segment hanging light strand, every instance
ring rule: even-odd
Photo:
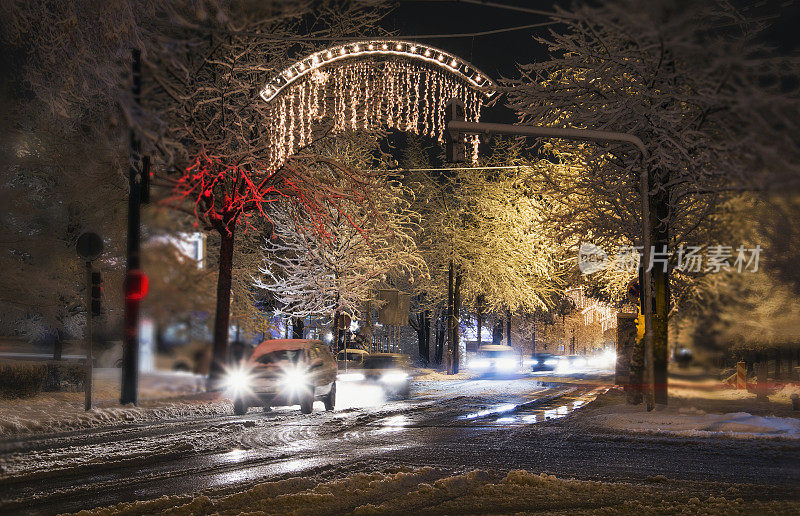
[[[378,62],[364,61],[339,61],[334,68],[325,71],[317,69],[293,81],[292,85],[271,98],[266,112],[268,140],[270,144],[268,164],[275,170],[299,149],[313,142],[312,129],[324,122],[333,129],[333,133],[362,128],[368,130],[387,127],[432,137],[443,143],[445,127],[445,104],[452,98],[459,98],[465,105],[465,120],[478,121],[483,105],[483,93],[457,74],[447,74],[434,67],[410,61],[391,59]],[[475,135],[466,139],[473,161],[477,161],[479,140]],[[429,59],[440,59],[447,65],[445,56],[431,53]]]

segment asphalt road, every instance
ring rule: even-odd
[[[595,387],[539,383],[529,377],[510,380],[419,382],[412,400],[353,407],[328,413],[318,409],[309,417],[292,408],[265,413],[252,409],[245,417],[223,416],[73,432],[0,443],[0,513],[56,514],[140,499],[151,499],[166,494],[219,494],[242,490],[260,482],[297,476],[329,478],[354,472],[398,466],[435,466],[454,473],[475,468],[520,469],[577,478],[640,482],[661,478],[714,491],[723,483],[740,484],[742,496],[797,497],[800,492],[800,446],[774,441],[664,437],[588,432],[572,425],[570,413],[593,399],[598,391]]]

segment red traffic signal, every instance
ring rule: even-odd
[[[140,301],[146,296],[149,286],[149,280],[143,271],[135,269],[128,272],[125,283],[125,300]]]

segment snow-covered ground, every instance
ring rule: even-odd
[[[758,416],[745,412],[710,414],[698,409],[669,409],[662,411],[644,412],[641,407],[619,406],[612,410],[586,417],[585,421],[612,431],[622,431],[639,433],[666,434],[695,437],[714,436],[722,436],[734,438],[767,438],[800,439],[800,420],[794,418],[767,416]]]
[[[120,394],[120,369],[95,369],[93,394],[94,408],[90,411],[84,411],[84,392],[44,392],[32,398],[10,399],[0,399],[0,437],[5,438],[37,432],[49,432],[66,431],[128,423],[155,421],[185,417],[230,413],[231,403],[213,394],[204,394],[205,378],[193,374],[170,372],[142,374],[140,378],[140,402],[138,407],[121,407],[118,402]]]
[[[644,410],[642,405],[634,406],[625,404],[624,394],[617,390],[609,392],[586,410],[574,415],[572,420],[576,425],[603,429],[609,431],[654,434],[664,434],[689,437],[723,437],[741,439],[773,439],[800,440],[800,412],[792,412],[789,407],[789,396],[797,390],[797,385],[788,385],[771,396],[769,401],[757,401],[755,395],[744,390],[720,388],[719,383],[707,380],[689,381],[683,380],[669,387],[670,399],[667,407],[648,412]]]
[[[329,413],[318,403],[313,414],[303,416],[295,406],[265,413],[254,407],[246,416],[233,416],[227,400],[204,401],[226,405],[219,416],[160,420],[141,425],[104,424],[102,428],[60,435],[31,433],[1,440],[0,457],[0,513],[26,510],[43,513],[72,511],[137,499],[150,501],[118,505],[103,513],[153,514],[168,511],[180,514],[231,513],[262,511],[269,513],[433,513],[555,511],[566,513],[605,512],[792,512],[796,507],[775,502],[759,505],[754,499],[800,499],[800,491],[791,480],[798,471],[798,440],[732,440],[720,433],[672,439],[652,435],[653,422],[642,422],[643,434],[623,436],[630,428],[615,429],[592,419],[605,413],[623,421],[643,412],[641,407],[626,408],[612,393],[593,405],[590,401],[606,388],[579,385],[543,386],[535,376],[525,375],[512,379],[454,378],[414,381],[411,400],[375,400],[358,386],[340,391],[342,404]],[[188,393],[172,402],[191,405],[205,395]],[[767,429],[764,422],[745,418],[737,423]],[[678,415],[700,417],[700,413],[674,407]],[[152,410],[166,401],[152,400],[153,407],[129,410]],[[695,443],[691,456],[685,455],[687,442]],[[557,478],[532,474],[544,471],[562,476]],[[675,483],[686,481],[694,494]],[[624,484],[633,477],[643,485]],[[508,471],[525,468],[529,473]]]
[[[139,403],[137,407],[119,405],[120,385],[120,369],[96,369],[94,375],[94,408],[90,411],[84,411],[84,392],[44,392],[32,398],[14,399],[0,399],[0,438],[9,438],[37,433],[59,432],[137,423],[158,422],[195,417],[232,415],[232,403],[220,393],[205,393],[205,377],[181,372],[157,372],[141,375]],[[480,379],[476,373],[466,372],[452,375],[429,369],[423,369],[414,378],[413,391],[417,397],[496,395],[517,390],[516,382],[523,379],[530,393],[537,392],[536,383],[523,374],[507,379]],[[337,394],[337,410],[380,406],[386,402],[380,387],[340,382]]]
[[[515,470],[504,473],[482,470],[450,475],[434,468],[398,468],[390,471],[354,474],[341,478],[318,483],[308,478],[296,478],[260,484],[246,491],[216,498],[180,496],[164,497],[152,501],[124,503],[112,507],[81,511],[80,515],[149,514],[239,514],[243,513],[312,515],[335,514],[509,514],[514,513],[589,514],[797,514],[800,510],[800,501],[792,500],[761,501],[739,497],[737,489],[732,487],[720,495],[696,490],[678,489],[667,479],[655,478],[646,484],[635,484],[577,480]]]

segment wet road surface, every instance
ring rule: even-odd
[[[685,481],[751,483],[763,492],[797,489],[800,477],[800,449],[777,442],[721,439],[695,439],[591,433],[572,428],[565,416],[592,400],[602,390],[592,386],[541,383],[529,378],[510,380],[417,382],[413,399],[352,407],[326,414],[318,403],[313,414],[305,417],[293,408],[263,412],[252,409],[247,415],[199,418],[57,434],[0,444],[0,512],[51,514],[170,494],[204,493],[217,494],[241,490],[260,482],[298,476],[326,477],[395,466],[435,466],[454,472],[477,468],[518,469],[591,479],[640,481],[658,475]]]

